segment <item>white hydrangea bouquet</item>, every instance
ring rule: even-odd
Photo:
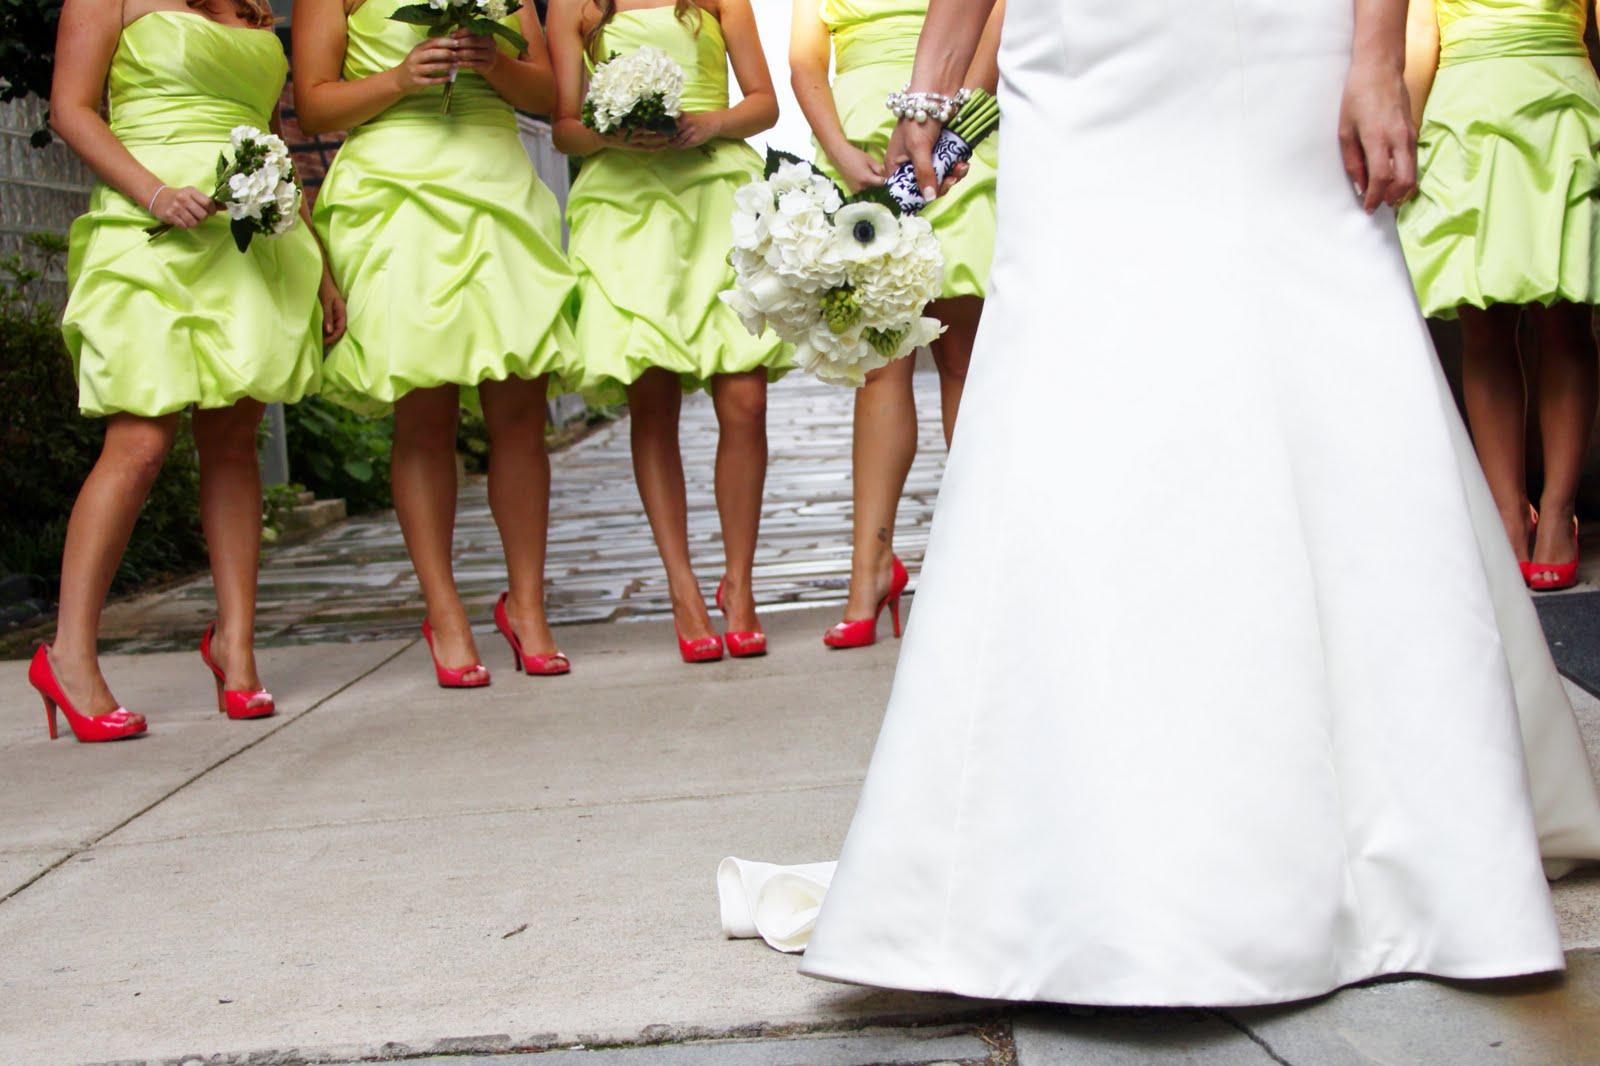
[[[519,55],[527,50],[528,42],[520,33],[503,24],[503,20],[523,7],[519,0],[425,0],[425,2],[404,5],[388,16],[391,20],[423,27],[429,38],[446,37],[460,30],[479,36],[495,36],[509,43]],[[458,71],[452,69],[444,90],[441,111],[446,114],[450,112]]]
[[[662,50],[644,45],[630,53],[612,55],[592,71],[582,111],[583,124],[601,134],[646,131],[670,135],[676,132],[685,80],[684,69]]]
[[[863,385],[867,374],[940,337],[945,327],[922,313],[941,291],[944,267],[940,245],[928,221],[902,211],[883,186],[850,197],[810,163],[785,153],[769,151],[765,179],[742,186],[736,193],[731,261],[737,277],[735,288],[720,294],[753,335],[761,335],[769,326],[780,339],[795,346],[798,365],[825,382],[855,387]]]
[[[211,197],[219,208],[227,212],[234,241],[240,252],[246,252],[256,234],[274,238],[291,229],[299,219],[301,192],[295,167],[286,144],[277,136],[251,126],[238,126],[230,134],[231,161],[227,151],[220,153],[216,169],[217,183]],[[147,228],[152,240],[173,228],[169,223]]]

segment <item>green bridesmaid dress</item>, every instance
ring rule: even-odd
[[[928,8],[927,0],[821,0],[820,15],[830,31],[834,54],[833,96],[844,134],[854,145],[882,160],[897,119],[885,107],[888,94],[903,89],[910,80],[917,45]],[[993,136],[979,146],[967,177],[924,212],[941,241],[946,263],[942,297],[985,296],[994,247],[998,138]],[[838,181],[840,176],[818,144],[817,157],[822,168]]]
[[[754,338],[718,295],[736,282],[729,260],[734,191],[761,176],[764,162],[743,141],[715,140],[697,149],[644,152],[609,147],[585,159],[569,196],[570,255],[579,279],[581,304],[577,333],[585,365],[585,391],[600,403],[623,402],[626,387],[653,366],[677,373],[687,390],[705,387],[714,375],[766,369],[774,380],[790,367],[789,351],[769,334]],[[667,53],[686,71],[682,108],[687,113],[728,108],[728,60],[720,23],[697,8],[699,32],[677,19],[672,5],[617,13],[603,31],[598,54],[626,53],[649,44]]]
[[[449,114],[441,113],[443,86],[410,95],[355,129],[339,150],[315,203],[314,218],[348,308],[347,334],[327,355],[324,392],[334,401],[370,414],[381,414],[412,389],[551,375],[551,393],[566,389],[576,351],[570,327],[575,307],[575,280],[560,250],[561,222],[557,199],[539,179],[518,135],[514,110],[479,74],[460,71]],[[393,68],[423,39],[421,28],[388,18],[405,0],[367,0],[349,16],[344,78],[352,81]]]
[[[322,353],[320,304],[321,255],[310,229],[300,224],[274,239],[258,237],[242,255],[233,243],[226,214],[219,213],[192,230],[175,229],[152,241],[145,229],[155,224],[146,207],[99,183],[91,194],[88,210],[71,227],[68,261],[69,296],[62,323],[65,341],[74,361],[83,413],[94,416],[124,413],[154,417],[193,407],[225,408],[247,398],[268,402],[294,402],[316,387]],[[171,188],[193,186],[209,193],[216,184],[216,164],[237,125],[267,128],[285,81],[288,63],[273,31],[225,26],[194,12],[155,11],[125,27],[109,67],[109,127],[137,160]]]
[[[1454,318],[1460,306],[1600,303],[1600,85],[1585,48],[1586,0],[1437,0],[1441,60],[1419,134],[1420,185],[1417,197],[1400,211],[1400,231],[1423,311],[1430,316]]]

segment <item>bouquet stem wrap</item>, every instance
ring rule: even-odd
[[[993,96],[982,90],[976,90],[952,123],[941,132],[933,150],[933,163],[937,180],[941,184],[957,166],[970,160],[979,144],[998,129],[1000,118],[998,103]],[[927,206],[912,163],[908,162],[901,165],[887,180],[886,185],[890,195],[905,214],[917,214]]]

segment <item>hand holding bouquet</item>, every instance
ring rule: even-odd
[[[960,165],[971,160],[978,145],[998,129],[1000,119],[999,104],[992,95],[980,89],[962,91],[957,98],[956,110],[931,146],[930,158],[935,189]],[[916,213],[925,207],[928,199],[918,180],[915,161],[906,161],[896,168],[886,183],[892,197],[906,213]],[[901,127],[917,131],[926,124],[926,112],[913,111],[909,94],[897,93],[889,97],[889,109],[904,119],[913,119],[916,124]]]
[[[765,180],[746,185],[736,193],[731,262],[738,277],[735,288],[720,295],[755,336],[770,326],[781,340],[794,345],[799,365],[823,381],[858,387],[865,383],[866,374],[931,342],[944,331],[939,321],[922,316],[927,305],[938,296],[943,281],[943,255],[928,221],[902,213],[882,186],[847,199],[835,184],[806,161],[775,151],[769,153]]]
[[[520,54],[528,49],[528,42],[521,34],[503,24],[503,20],[522,8],[520,0],[426,0],[426,2],[402,6],[389,16],[391,20],[423,27],[429,37],[445,38],[461,30],[475,36],[497,37],[507,42]],[[452,68],[444,92],[441,111],[446,114],[450,112],[458,70]]]
[[[232,235],[239,250],[244,253],[257,233],[273,238],[292,228],[298,220],[301,194],[295,168],[286,145],[279,137],[249,126],[239,126],[231,131],[231,162],[226,151],[219,155],[216,172],[217,184],[211,198],[218,207],[228,213]],[[173,228],[170,223],[147,228],[153,240]]]
[[[621,134],[625,137],[635,132],[651,132],[670,137],[676,133],[686,75],[681,66],[660,49],[645,46],[625,55],[614,54],[594,69],[581,113],[584,125],[603,135]]]

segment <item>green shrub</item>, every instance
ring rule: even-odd
[[[53,69],[56,28],[63,0],[0,0],[0,73],[0,103],[23,99],[31,95],[48,98]],[[32,134],[32,144],[42,146],[50,142],[51,136],[47,129],[39,129]]]
[[[390,507],[389,458],[391,443],[391,422],[361,416],[321,398],[314,397],[286,408],[288,460],[292,477],[322,499],[343,498],[351,515]]]
[[[79,488],[97,458],[103,437],[103,421],[78,414],[76,381],[60,333],[56,307],[32,297],[29,288],[46,271],[13,256],[0,262],[0,394],[13,399],[0,406],[0,485],[5,485],[6,503],[0,510],[0,574],[34,574],[53,589],[59,580],[59,567],[67,520]],[[123,590],[188,569],[205,558],[198,516],[198,462],[186,419],[175,448],[144,507],[113,587]],[[59,237],[32,239],[33,257],[47,269],[61,253]]]
[[[479,474],[487,473],[490,451],[490,443],[487,427],[481,412],[464,406],[460,413],[457,440],[457,452],[461,457],[468,473]]]

